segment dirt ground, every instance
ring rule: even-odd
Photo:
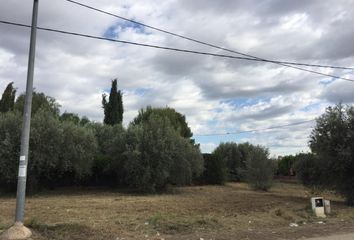
[[[308,190],[297,184],[279,182],[268,192],[259,192],[249,189],[246,184],[236,183],[230,183],[225,186],[199,186],[178,188],[173,190],[169,194],[155,195],[138,195],[99,189],[66,189],[42,193],[28,198],[26,204],[25,224],[33,229],[34,234],[33,239],[90,239],[110,239],[114,240],[149,239],[163,239],[167,240],[194,239],[199,240],[222,239],[294,239],[323,236],[336,233],[343,233],[354,232],[354,208],[347,207],[341,198],[329,193],[322,193],[327,199],[331,200],[332,214],[325,219],[318,219],[312,215],[309,198],[313,195]],[[15,208],[15,197],[0,196],[0,232],[12,225]],[[296,223],[298,227],[290,227],[289,223]]]

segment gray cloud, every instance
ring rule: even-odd
[[[321,97],[325,98],[325,99],[334,104],[340,102],[353,104],[354,102],[354,84],[350,82],[346,82],[340,81],[336,81],[330,84],[328,84],[322,93]]]

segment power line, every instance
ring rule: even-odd
[[[222,133],[201,134],[192,135],[195,136],[201,137],[208,136],[214,136],[231,135],[235,135],[239,134],[256,132],[268,130],[275,129],[277,129],[292,126],[304,124],[309,122],[316,121],[314,119],[305,121],[290,123],[291,124],[273,126],[265,128],[260,129],[256,129],[243,131],[230,132]]]
[[[181,52],[195,54],[226,58],[232,59],[252,61],[269,62],[266,60],[256,59],[244,57],[240,57],[229,55],[219,54],[192,50],[176,48],[160,46],[156,45],[140,43],[136,42],[120,40],[103,37],[73,32],[66,31],[50,28],[37,27],[37,29],[45,31],[54,32],[68,35],[72,35],[82,37],[94,39],[120,43],[133,45],[152,48]],[[347,81],[354,82],[354,80],[352,79],[341,77],[335,75],[327,74],[307,69],[299,68],[300,67],[290,66],[293,68],[303,71],[319,75]],[[28,25],[19,23],[11,22],[0,20],[0,23],[5,24],[29,28],[32,26]]]
[[[347,67],[327,65],[316,64],[302,63],[286,61],[280,61],[267,59],[244,53],[230,49],[222,47],[203,41],[175,33],[159,28],[130,19],[121,16],[107,11],[78,2],[73,0],[65,0],[65,1],[84,7],[98,12],[118,18],[139,25],[167,34],[187,40],[200,44],[204,45],[218,49],[238,54],[247,57],[259,60],[260,61],[268,62],[280,65],[287,67],[291,67],[299,70],[303,70],[301,68],[297,68],[291,65],[305,66],[314,67],[327,68],[347,70],[354,70],[354,67]]]

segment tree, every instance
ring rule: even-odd
[[[43,109],[47,111],[47,112],[56,115],[54,116],[59,116],[60,110],[59,111],[60,106],[61,105],[56,102],[55,98],[48,96],[43,93],[38,93],[34,91],[33,93],[32,102],[32,115],[34,115],[38,110]],[[15,110],[16,110],[22,113],[24,108],[25,97],[25,93],[22,93],[17,99],[14,106]]]
[[[9,111],[8,113],[0,114],[0,189],[15,189],[16,183],[16,172],[18,169],[18,162],[20,149],[20,145],[21,127],[22,119],[19,112],[13,112]]]
[[[268,158],[269,154],[268,149],[260,146],[254,146],[250,152],[247,161],[247,172],[246,174],[248,183],[255,189],[259,190],[263,190],[265,191],[269,189],[272,185],[272,181],[274,174],[274,163]]]
[[[127,179],[126,180],[130,186],[142,191],[153,192],[165,189],[168,184],[183,185],[191,183],[192,179],[197,177],[202,173],[203,167],[203,160],[198,147],[192,144],[189,140],[182,137],[174,128],[167,117],[163,117],[158,114],[152,113],[147,120],[143,121],[139,124],[131,124],[128,129],[127,134],[127,149],[125,153],[126,158],[125,167]]]
[[[227,180],[227,174],[228,170],[226,166],[225,160],[223,158],[219,158],[217,157],[213,154],[203,154],[204,160],[204,165],[205,169],[203,175],[203,179],[205,183],[210,184],[219,184],[223,185]]]
[[[112,85],[110,93],[108,103],[106,99],[106,94],[102,94],[102,103],[104,111],[104,123],[109,125],[120,124],[122,123],[123,119],[123,111],[124,113],[122,98],[122,94],[120,90],[118,90],[117,85],[117,79],[112,80]]]
[[[109,125],[105,125],[98,123],[92,123],[88,125],[94,131],[95,135],[98,145],[98,152],[95,157],[93,165],[93,169],[91,183],[96,185],[117,186],[124,184],[125,176],[124,168],[123,167],[125,163],[125,158],[124,153],[126,149],[126,131],[121,124],[117,124],[113,126]]]
[[[74,123],[75,124],[79,124],[80,122],[80,118],[77,114],[65,112],[60,116],[60,120],[63,121],[69,121]]]
[[[41,188],[51,188],[56,186],[71,185],[77,183],[90,173],[93,158],[97,150],[97,144],[93,132],[89,129],[75,124],[71,122],[60,122],[57,116],[53,115],[52,112],[45,109],[40,109],[33,115],[31,127],[29,160],[28,171],[28,190],[31,191]],[[4,185],[8,188],[15,188],[18,165],[21,127],[21,117],[18,111],[0,114],[0,185]]]
[[[308,187],[312,187],[312,188],[321,186],[321,177],[322,173],[321,164],[320,160],[311,153],[305,154],[304,153],[296,155],[296,161],[294,165],[294,168],[296,172],[297,177],[301,182],[304,185]]]
[[[167,107],[165,108],[153,108],[149,105],[145,110],[143,109],[140,110],[138,116],[134,118],[133,123],[133,125],[136,125],[145,122],[149,119],[150,115],[154,114],[159,116],[162,117],[166,117],[169,121],[173,127],[182,137],[186,138],[190,138],[194,135],[193,134],[186,121],[186,120],[185,116],[175,110],[175,109]]]
[[[0,112],[4,113],[9,111],[13,110],[15,101],[16,89],[14,89],[13,84],[13,82],[12,82],[8,84],[4,91],[0,100]]]
[[[283,156],[277,163],[277,174],[284,176],[293,176],[294,174],[294,166],[297,159],[297,157],[292,155],[286,155],[288,156]]]
[[[240,169],[241,161],[241,154],[236,143],[232,142],[228,142],[226,143],[221,143],[213,152],[213,154],[215,158],[219,159],[219,161],[224,161],[226,165],[228,174],[227,175],[228,180],[235,181],[241,181],[240,177],[238,173]]]
[[[345,106],[340,103],[335,106],[327,108],[325,113],[316,120],[316,126],[313,130],[310,136],[310,142],[309,144],[312,151],[317,159],[314,166],[320,174],[316,180],[316,184],[321,185],[327,188],[335,190],[345,197],[349,205],[354,205],[354,151],[354,106]]]

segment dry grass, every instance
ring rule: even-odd
[[[173,194],[153,195],[136,195],[95,189],[87,190],[64,190],[44,193],[27,198],[26,209],[26,225],[30,226],[35,232],[34,239],[164,239],[215,239],[245,239],[273,239],[285,237],[290,240],[303,236],[312,236],[332,232],[342,232],[354,230],[354,209],[345,206],[342,200],[337,196],[326,193],[326,197],[332,201],[333,214],[324,220],[317,219],[312,215],[309,203],[310,192],[299,185],[294,184],[278,183],[270,192],[257,192],[250,189],[245,184],[233,183],[225,186],[202,186],[178,188]],[[0,231],[7,228],[12,224],[15,205],[15,200],[11,197],[0,197]],[[291,222],[300,224],[296,229],[288,227]],[[326,224],[318,224],[322,221]]]

